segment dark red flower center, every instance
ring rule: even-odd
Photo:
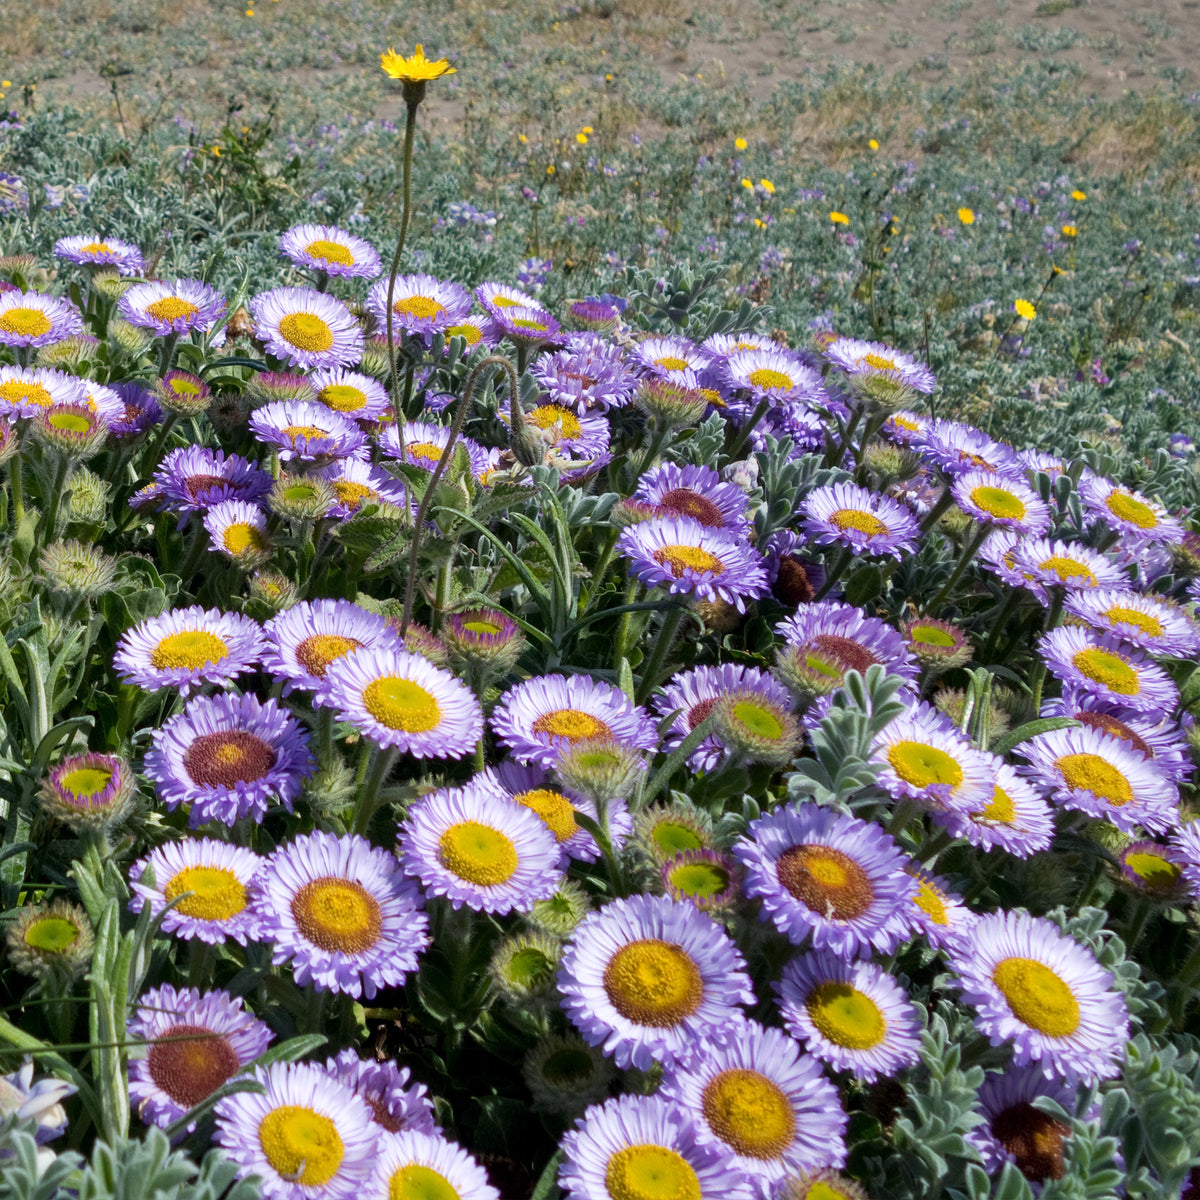
[[[202,735],[196,738],[188,748],[183,757],[184,768],[194,782],[203,786],[233,788],[238,782],[250,782],[263,778],[275,765],[277,758],[276,749],[263,739],[245,730],[232,730]]]
[[[227,1036],[197,1025],[181,1024],[172,1026],[156,1039],[148,1054],[148,1066],[150,1077],[156,1085],[181,1107],[188,1110],[206,1098],[229,1079],[242,1065]]]

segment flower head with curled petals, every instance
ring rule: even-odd
[[[1132,489],[1119,486],[1108,480],[1090,474],[1081,480],[1079,489],[1087,514],[1099,523],[1136,542],[1165,542],[1178,543],[1183,540],[1184,528],[1180,521],[1169,515],[1162,504]]]
[[[266,646],[263,657],[264,667],[285,682],[285,693],[295,688],[317,691],[323,688],[327,670],[335,660],[364,648],[398,646],[398,637],[385,618],[344,600],[324,598],[313,601],[301,601],[273,617],[264,627]]]
[[[723,482],[714,468],[703,465],[682,465],[666,462],[641,476],[634,497],[662,509],[666,515],[690,518],[709,528],[742,535],[747,531],[749,502],[746,492],[735,483]]]
[[[1164,596],[1151,592],[1139,592],[1126,588],[1100,588],[1068,595],[1064,603],[1065,611],[1085,621],[1100,633],[1111,633],[1151,654],[1180,658],[1193,657],[1200,648],[1200,626],[1185,610]]]
[[[367,242],[333,226],[302,223],[287,230],[281,237],[280,254],[298,266],[330,276],[371,278],[379,273],[381,265],[379,253]]]
[[[78,265],[102,267],[116,267],[121,276],[137,276],[144,270],[144,260],[140,249],[135,245],[113,238],[102,238],[96,235],[86,236],[75,235],[59,239],[54,245],[54,255]]]
[[[894,377],[905,386],[921,393],[930,394],[936,389],[936,380],[929,368],[911,356],[883,343],[867,341],[849,337],[836,337],[824,347],[823,352],[828,361],[851,377],[878,375]]]
[[[1013,766],[993,758],[994,773],[990,793],[985,803],[969,812],[956,809],[935,810],[933,820],[944,826],[952,835],[984,850],[1001,849],[1017,857],[1025,858],[1049,848],[1054,834],[1053,811],[1040,792],[1018,774]]]
[[[385,53],[381,54],[381,68],[390,78],[406,83],[428,82],[449,74],[456,73],[456,68],[450,65],[448,59],[430,60],[425,57],[422,43],[415,46],[413,54],[407,58],[398,54],[391,48]]]
[[[388,1133],[398,1133],[409,1130],[425,1133],[435,1133],[435,1108],[425,1085],[411,1082],[411,1071],[392,1061],[364,1060],[353,1048],[347,1048],[325,1061],[325,1068],[333,1078],[347,1085],[370,1106],[375,1124]]]
[[[917,520],[906,506],[882,494],[870,492],[852,483],[838,483],[812,489],[803,502],[806,532],[819,544],[844,546],[858,554],[890,555],[899,559],[915,550],[920,531]]]
[[[154,480],[160,486],[164,508],[182,513],[203,512],[217,503],[233,499],[249,502],[257,501],[271,490],[272,480],[270,473],[241,456],[196,445],[170,450],[155,473]]]
[[[327,463],[332,459],[352,457],[366,458],[366,437],[352,419],[318,402],[278,400],[268,404],[252,413],[249,422],[251,430],[263,442],[278,449],[280,460]]]
[[[995,472],[971,470],[955,478],[951,491],[956,503],[966,514],[982,524],[1010,530],[1024,536],[1042,536],[1052,521],[1049,507],[1023,480],[1006,476],[998,478]]]
[[[284,287],[261,293],[250,300],[257,336],[265,343],[268,353],[292,366],[311,368],[348,367],[358,362],[363,353],[364,337],[358,322],[343,303],[330,295],[302,288]]]
[[[397,277],[392,288],[393,325],[397,329],[415,335],[426,336],[446,330],[467,318],[471,307],[471,295],[462,285],[422,273]],[[368,295],[367,304],[379,329],[386,328],[390,279],[384,277],[373,285]]]
[[[0,412],[11,419],[29,417],[57,405],[77,405],[86,403],[85,385],[82,380],[53,369],[0,366]]]
[[[81,332],[83,327],[81,315],[74,305],[65,300],[35,292],[0,292],[0,345],[23,348],[48,346]]]
[[[1165,714],[1173,710],[1178,700],[1178,689],[1164,669],[1115,634],[1100,634],[1074,626],[1063,626],[1049,631],[1040,639],[1039,648],[1050,672],[1066,686],[1088,692],[1105,701],[1139,713]]]
[[[376,1169],[366,1196],[395,1198],[401,1200],[500,1200],[500,1193],[489,1183],[486,1170],[473,1156],[456,1143],[448,1141],[440,1132],[412,1130],[381,1139],[377,1156]]]
[[[177,279],[171,283],[156,281],[135,284],[124,292],[118,303],[119,312],[129,324],[151,330],[158,336],[208,331],[225,314],[226,304],[223,296],[203,281],[190,279]]]

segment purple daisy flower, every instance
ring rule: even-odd
[[[1050,631],[1039,639],[1039,649],[1050,672],[1066,685],[1087,691],[1108,702],[1139,712],[1151,714],[1166,713],[1173,710],[1178,700],[1178,689],[1164,670],[1142,653],[1114,634],[1100,634],[1075,626],[1063,626]]]
[[[845,670],[852,669],[864,674],[871,665],[884,665],[889,673],[899,675],[907,680],[916,680],[919,670],[905,639],[897,630],[878,618],[868,616],[860,609],[842,602],[820,601],[798,606],[794,614],[777,625],[775,630],[789,644],[812,649],[832,658]]]
[[[409,1130],[430,1135],[436,1131],[434,1105],[424,1084],[410,1082],[411,1076],[409,1069],[390,1061],[363,1060],[353,1048],[347,1048],[325,1061],[325,1069],[334,1079],[347,1086],[369,1104],[375,1124],[388,1133],[394,1134]]]
[[[1052,809],[1040,793],[1018,774],[1015,768],[993,757],[994,780],[988,802],[968,813],[957,809],[934,810],[934,823],[944,826],[952,835],[986,851],[999,848],[1017,857],[1025,858],[1050,848],[1054,832],[1054,818]]]
[[[530,366],[530,372],[547,393],[550,401],[582,413],[594,408],[603,412],[629,403],[638,375],[625,363],[621,347],[593,334],[572,335],[565,350],[542,356]]]
[[[134,284],[125,291],[118,302],[119,313],[131,325],[152,330],[158,336],[208,331],[225,314],[226,304],[223,296],[203,281],[191,279],[178,279],[170,283],[157,281]]]
[[[290,963],[297,984],[372,999],[381,987],[400,986],[417,965],[420,953],[429,945],[429,925],[418,890],[406,876],[394,854],[371,846],[363,837],[315,832],[298,837],[276,850],[264,864],[254,905],[264,941],[273,942],[273,964]]]
[[[722,928],[691,905],[678,904],[667,897],[636,895],[613,901],[582,919],[565,948],[557,978],[564,1012],[589,1045],[601,1046],[620,1068],[649,1069],[654,1061],[669,1063],[691,1054],[698,1042],[707,1039],[739,1015],[739,1005],[753,1004],[754,997],[741,953]]]
[[[501,913],[527,911],[534,902],[551,897],[562,880],[561,853],[551,829],[532,810],[511,801],[477,779],[460,788],[441,789],[413,804],[400,828],[399,846],[407,873],[420,879],[428,894],[446,897],[455,909],[464,905],[478,911]]]
[[[22,348],[49,346],[83,331],[82,315],[69,301],[35,292],[0,292],[0,345]]]
[[[1035,449],[1028,449],[1017,452],[1017,457],[1027,473],[1031,477],[1040,472],[1049,476],[1053,480],[1068,472],[1069,466],[1065,460],[1055,455]]]
[[[0,366],[0,413],[14,419],[29,417],[54,406],[85,403],[84,384],[82,380],[53,369]]]
[[[857,554],[890,555],[899,559],[915,550],[920,534],[919,523],[907,507],[885,495],[870,492],[851,483],[838,483],[815,488],[809,492],[801,506],[806,518],[805,529],[818,544],[843,546]]]
[[[273,482],[270,473],[238,455],[194,445],[170,451],[154,474],[154,479],[161,487],[165,506],[185,514],[202,512],[220,502],[232,499],[252,502],[266,495],[270,490]]]
[[[1063,604],[1066,612],[1083,620],[1101,633],[1111,633],[1154,655],[1182,658],[1193,657],[1200,648],[1200,631],[1194,618],[1167,597],[1153,593],[1141,593],[1125,588],[1099,588],[1093,590],[1069,594]]]
[[[459,284],[438,279],[428,274],[398,276],[395,281],[392,302],[394,329],[428,339],[433,333],[445,331],[468,316],[472,302],[470,293]],[[389,280],[386,276],[372,285],[366,303],[380,330],[386,330]]]
[[[113,665],[122,681],[152,691],[175,686],[183,696],[207,682],[219,687],[228,686],[238,676],[256,668],[261,659],[263,647],[262,629],[253,620],[240,614],[210,610],[194,605],[146,619],[122,634],[114,654]]]
[[[1193,903],[1200,901],[1200,822],[1192,820],[1176,829],[1171,835],[1170,842],[1171,848],[1178,856],[1177,861],[1181,867],[1183,879]]]
[[[835,1086],[823,1077],[818,1059],[802,1052],[800,1045],[782,1031],[743,1018],[707,1036],[701,1052],[667,1069],[660,1094],[693,1118],[698,1138],[732,1154],[732,1161],[756,1184],[759,1197],[778,1196],[777,1186],[790,1175],[844,1165],[847,1118]]]
[[[105,239],[95,235],[89,236],[76,236],[63,237],[56,241],[53,252],[56,257],[60,257],[78,265],[91,266],[115,266],[121,276],[138,276],[144,271],[144,258],[138,246],[112,238]]]
[[[634,494],[636,498],[659,507],[671,515],[693,519],[708,528],[719,529],[738,535],[745,535],[749,525],[749,499],[745,491],[735,483],[723,482],[714,468],[704,465],[682,465],[666,462],[642,475]]]
[[[281,804],[289,813],[315,763],[309,749],[309,738],[296,719],[272,699],[262,703],[252,694],[219,696],[197,696],[153,734],[153,747],[146,755],[144,772],[155,783],[159,798],[171,811],[183,804],[190,805],[190,825],[194,828],[214,820],[230,826],[247,817],[260,824],[271,802]]]
[[[1016,478],[999,477],[993,472],[972,470],[958,476],[951,487],[954,499],[963,512],[982,524],[1010,530],[1024,537],[1037,537],[1045,533],[1051,524],[1051,510],[1029,486]]]
[[[724,377],[731,388],[748,392],[753,405],[766,401],[774,405],[825,407],[830,399],[821,375],[792,352],[778,347],[735,351],[724,363]]]
[[[784,1024],[790,1033],[807,1047],[808,1051],[837,1071],[846,1071],[867,1082],[894,1075],[919,1061],[921,1022],[914,1006],[896,980],[882,968],[867,961],[846,961],[830,951],[814,951],[791,959],[775,987]]]
[[[970,941],[948,948],[948,958],[964,1000],[977,1010],[976,1026],[995,1046],[1011,1044],[1015,1065],[1037,1064],[1046,1076],[1089,1083],[1119,1075],[1129,1031],[1127,1007],[1109,972],[1100,967],[1092,953],[1061,933],[1051,921],[1019,912],[999,912],[979,917]]]
[[[280,241],[280,256],[288,259],[297,266],[335,277],[375,277],[381,269],[381,259],[374,247],[364,240],[333,226],[303,223],[286,230]]]
[[[308,379],[316,390],[318,401],[326,407],[347,418],[362,421],[376,421],[389,412],[391,406],[387,391],[380,382],[366,375],[339,368],[314,370]]]
[[[920,447],[925,457],[950,476],[955,477],[975,470],[1020,480],[1025,470],[1011,447],[994,441],[980,430],[955,421],[932,421],[921,438]]]
[[[131,889],[130,910],[138,914],[146,904],[155,919],[171,901],[182,898],[162,915],[161,931],[183,939],[196,939],[215,945],[230,939],[243,945],[258,938],[257,920],[252,908],[258,873],[263,861],[254,851],[212,839],[192,837],[162,844],[131,866],[129,876]]]
[[[284,287],[261,293],[250,300],[250,307],[258,336],[265,344],[268,353],[290,365],[309,369],[351,366],[360,360],[364,347],[363,333],[357,321],[345,304],[330,295],[308,289]]]
[[[348,601],[326,598],[313,601],[302,601],[271,618],[264,627],[265,643],[263,662],[265,669],[284,681],[285,694],[296,688],[314,691],[322,690],[328,667],[337,659],[366,647],[398,647],[398,638],[384,617],[367,611]]]
[[[559,322],[542,308],[536,307],[500,307],[492,316],[503,336],[514,342],[528,344],[554,341],[561,330]]]
[[[839,336],[824,344],[823,353],[827,360],[851,377],[882,375],[896,380],[907,387],[925,394],[932,394],[936,387],[936,380],[929,368],[912,357],[886,344]]]
[[[217,989],[203,994],[195,988],[176,989],[170,985],[163,985],[140,996],[134,1015],[127,1022],[128,1036],[133,1043],[146,1043],[144,1055],[131,1054],[129,1061],[129,1099],[143,1123],[166,1127],[179,1120],[265,1051],[274,1037],[269,1027],[244,1009],[242,998]]]
[[[415,514],[415,508],[404,484],[383,469],[360,459],[349,458],[339,460],[317,470],[317,476],[331,484],[334,492],[334,500],[327,515],[344,519],[359,511],[364,504],[377,504],[384,508],[408,509],[411,514]]]
[[[494,282],[484,282],[475,289],[475,295],[479,302],[492,318],[496,318],[506,310],[514,308],[527,308],[540,309],[541,305],[536,297],[505,284]]]
[[[691,1115],[660,1096],[624,1095],[590,1107],[561,1141],[564,1158],[557,1177],[569,1200],[608,1200],[612,1197],[647,1195],[645,1181],[649,1179],[662,1195],[685,1196],[692,1200],[755,1200],[747,1174],[731,1164],[729,1154],[697,1142]]]
[[[1178,543],[1183,540],[1184,528],[1181,522],[1169,515],[1162,504],[1132,489],[1122,487],[1108,480],[1095,476],[1090,476],[1080,480],[1079,491],[1087,514],[1095,521],[1122,535],[1140,542],[1159,542]]]
[[[406,1197],[406,1193],[416,1200],[423,1194],[433,1200],[501,1200],[500,1193],[490,1184],[484,1167],[462,1147],[436,1132],[410,1130],[382,1138],[377,1152],[375,1171],[365,1195],[371,1197]]]
[[[84,404],[94,414],[98,416],[111,428],[112,424],[124,416],[125,406],[121,398],[113,389],[97,383],[89,379],[83,379]]]
[[[450,440],[451,426],[440,426],[430,422],[407,422],[404,426],[404,461],[431,472],[435,469]],[[490,467],[489,455],[483,446],[461,434],[455,442],[455,449],[462,447],[467,453],[472,476],[478,481],[483,479]],[[389,425],[379,440],[379,447],[384,455],[394,458],[399,456],[400,444],[395,425]]]
[[[707,366],[708,359],[704,352],[693,342],[683,336],[649,336],[634,348],[634,357],[648,373],[687,387],[695,387],[697,374]]]
[[[648,751],[656,749],[658,742],[653,722],[643,709],[634,705],[620,688],[584,675],[551,675],[532,678],[506,691],[493,712],[492,725],[497,738],[518,760],[553,767],[561,746],[584,740],[610,740]]]
[[[491,317],[471,314],[447,327],[444,331],[447,344],[444,353],[449,354],[449,342],[455,337],[462,337],[467,344],[468,354],[481,347],[492,349],[501,339],[501,333]]]
[[[814,949],[829,949],[845,957],[876,949],[886,953],[911,935],[916,921],[911,906],[918,887],[906,870],[909,861],[890,836],[877,825],[810,804],[788,804],[755,821],[733,850],[747,872],[744,890],[747,897],[762,899],[761,919],[770,921],[797,946],[811,935]]]
[[[223,554],[235,562],[245,565],[253,565],[265,559],[270,549],[267,533],[267,513],[257,506],[242,500],[226,500],[215,504],[204,513],[204,526],[210,537],[209,547],[211,551]]]
[[[1005,552],[1009,557],[1010,576],[1003,576],[1009,582],[1034,592],[1045,605],[1049,603],[1048,588],[1063,587],[1068,592],[1099,587],[1110,587],[1125,584],[1125,576],[1118,565],[1101,553],[1086,547],[1053,539],[1037,538],[1032,540],[1016,540]],[[985,543],[982,555],[986,562],[990,547]]]
[[[252,413],[249,420],[250,429],[260,441],[277,448],[282,461],[324,462],[351,457],[365,458],[367,454],[365,435],[353,420],[317,402],[279,400],[268,404]]]
[[[881,435],[891,441],[904,446],[919,444],[931,424],[931,419],[908,411],[899,411],[890,415],[881,426]]]
[[[576,459],[593,460],[605,456],[608,452],[611,436],[608,422],[602,415],[594,413],[578,414],[574,408],[551,403],[539,403],[524,413],[524,419],[534,437],[560,454]]]

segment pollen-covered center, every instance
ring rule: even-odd
[[[391,1176],[388,1187],[388,1200],[462,1200],[460,1193],[444,1176],[432,1168],[416,1163],[410,1163],[400,1168]]]
[[[1015,820],[1016,814],[1015,804],[1009,794],[1001,786],[995,785],[993,797],[983,809],[970,815],[977,818],[981,817],[989,821],[1004,824],[1010,824]]]
[[[345,246],[327,239],[317,239],[307,245],[304,250],[310,258],[344,266],[354,266],[354,257],[350,250]]]
[[[183,896],[174,909],[181,914],[197,920],[214,921],[228,920],[244,911],[248,903],[247,891],[234,872],[228,868],[197,865],[184,868],[175,874],[166,884],[163,897],[169,902]]]
[[[95,254],[93,255],[112,253],[111,247],[106,242],[93,242],[85,245],[80,248],[80,253]]]
[[[292,898],[290,907],[300,933],[322,950],[352,955],[364,952],[378,941],[382,927],[382,916],[379,901],[364,887],[355,881],[337,876],[322,876],[303,885]]]
[[[420,295],[396,299],[393,304],[393,311],[401,316],[422,320],[431,320],[437,318],[447,311],[445,307],[434,298]]]
[[[970,494],[970,499],[976,507],[998,519],[1021,520],[1026,516],[1027,506],[1017,495],[999,487],[990,485],[982,485],[974,488]]]
[[[224,487],[236,490],[238,486],[235,482],[222,476],[207,474],[195,474],[187,477],[184,482],[184,486],[190,498],[194,500],[206,496],[211,490]]]
[[[318,394],[319,401],[332,410],[340,412],[355,412],[360,410],[365,406],[367,398],[365,393],[359,388],[344,384],[330,384],[323,388]]]
[[[844,666],[845,670],[855,670],[864,674],[868,668],[880,661],[874,653],[860,643],[850,638],[830,633],[821,633],[812,638],[809,644],[826,654],[831,656]]]
[[[779,1086],[762,1073],[748,1069],[734,1068],[720,1072],[702,1089],[701,1110],[712,1132],[739,1155],[766,1160],[779,1158],[793,1141],[796,1133],[795,1115],[787,1096]]]
[[[311,635],[302,640],[297,646],[295,652],[296,659],[309,674],[323,679],[330,664],[344,655],[353,653],[364,644],[356,638],[341,635],[324,633]]]
[[[1139,674],[1136,668],[1120,655],[1095,647],[1089,647],[1074,654],[1071,661],[1077,670],[1086,677],[1121,695],[1136,695],[1140,690]]]
[[[880,1008],[871,997],[844,982],[829,981],[814,988],[806,998],[805,1003],[810,1019],[821,1034],[836,1045],[855,1050],[866,1050],[878,1045],[884,1040],[887,1032],[887,1023]]]
[[[1089,791],[1097,797],[1116,807],[1120,807],[1134,800],[1133,789],[1127,777],[1117,768],[1100,755],[1089,753],[1072,753],[1056,759],[1054,764],[1070,788]]]
[[[229,650],[225,641],[215,634],[206,630],[186,630],[168,635],[159,641],[150,656],[152,666],[157,669],[182,669],[194,671],[210,664],[216,663],[228,656]]]
[[[0,399],[15,405],[35,406],[42,408],[50,407],[54,401],[51,392],[41,384],[16,380],[7,380],[0,383]]]
[[[1069,1126],[1035,1107],[1027,1101],[1020,1101],[1003,1109],[992,1118],[990,1125],[992,1134],[1013,1157],[1018,1167],[1027,1179],[1039,1183],[1062,1177],[1065,1172],[1063,1144],[1070,1133]]]
[[[295,1105],[282,1105],[271,1110],[263,1117],[258,1129],[259,1143],[269,1164],[278,1174],[291,1183],[310,1188],[321,1187],[335,1176],[344,1158],[344,1144],[332,1119],[307,1107]]]
[[[1084,725],[1112,735],[1129,743],[1148,760],[1155,756],[1149,744],[1124,722],[1109,714],[1081,710],[1070,715]]]
[[[505,833],[481,822],[473,821],[461,821],[447,828],[439,838],[438,857],[442,865],[459,877],[478,886],[490,887],[505,883],[515,874],[519,865],[519,856],[514,842]]]
[[[447,338],[458,336],[464,338],[468,345],[474,346],[482,340],[482,331],[473,324],[461,324],[449,327],[445,331]]]
[[[581,435],[582,427],[577,415],[569,409],[555,404],[542,404],[531,410],[526,416],[527,420],[540,429],[545,430],[558,429],[562,438],[575,439]]]
[[[895,360],[878,354],[873,352],[867,352],[859,361],[876,370],[894,370],[898,368]]]
[[[366,485],[348,480],[338,480],[333,485],[335,494],[339,502],[348,510],[352,512],[356,512],[367,499],[376,500],[380,499],[380,494]]]
[[[42,336],[52,330],[53,326],[52,322],[42,310],[35,308],[18,308],[14,307],[0,314],[0,331],[20,337],[34,338]]]
[[[427,732],[437,727],[442,718],[441,707],[432,693],[413,681],[401,677],[388,676],[370,681],[362,691],[363,704],[370,714],[383,726],[410,734]]]
[[[199,306],[176,296],[167,296],[151,303],[146,306],[146,312],[157,320],[171,322],[180,319],[189,319],[195,316],[199,311]]]
[[[77,768],[65,774],[59,781],[59,788],[64,792],[90,800],[103,792],[112,781],[114,772],[106,767],[87,766]]]
[[[32,949],[49,954],[63,953],[73,945],[79,937],[79,929],[71,920],[61,917],[49,915],[37,919],[30,923],[24,934],[24,942]]]
[[[313,313],[300,312],[287,314],[280,320],[278,328],[281,337],[291,345],[305,351],[314,352],[328,351],[333,346],[334,338],[333,331],[325,320]]]
[[[776,867],[779,881],[793,897],[818,915],[840,921],[856,919],[868,911],[875,898],[874,888],[865,870],[852,858],[838,849],[820,844],[802,844],[787,848],[780,856]]]
[[[516,802],[532,810],[547,826],[560,844],[567,841],[576,834],[579,828],[575,819],[575,810],[567,797],[560,793],[546,788],[538,788],[519,793],[513,797]]]
[[[842,532],[850,530],[865,534],[868,538],[885,535],[889,532],[887,525],[874,514],[865,510],[842,508],[834,511],[829,517],[829,523]]]
[[[609,1158],[605,1171],[605,1193],[614,1200],[701,1200],[702,1194],[699,1178],[690,1164],[675,1150],[655,1144],[637,1144],[623,1147]]]
[[[681,578],[686,571],[701,572],[719,576],[726,570],[725,565],[719,557],[699,547],[675,544],[662,547],[654,551],[653,557],[658,564],[668,569],[676,579]]]
[[[406,446],[406,453],[414,458],[423,459],[434,465],[440,460],[442,453],[442,447],[430,442],[417,442]]]
[[[147,1057],[148,1071],[155,1084],[182,1108],[189,1109],[208,1097],[240,1069],[241,1063],[227,1036],[197,1025],[177,1024],[156,1037]]]
[[[329,431],[313,425],[288,425],[280,431],[282,435],[290,439],[293,443],[300,439],[309,440],[330,438]]]
[[[690,517],[709,528],[723,528],[724,518],[720,509],[714,502],[692,489],[681,487],[668,490],[658,501],[660,507],[672,513]]]
[[[949,918],[944,894],[937,887],[927,880],[921,879],[918,882],[918,890],[914,900],[916,905],[932,923],[941,926],[949,926]]]
[[[1166,630],[1163,623],[1152,614],[1135,609],[1118,605],[1114,605],[1107,609],[1102,614],[1113,627],[1124,624],[1131,626],[1148,636],[1154,638],[1161,638]]]
[[[1116,490],[1106,498],[1105,503],[1108,508],[1118,519],[1134,525],[1141,529],[1147,530],[1154,529],[1159,523],[1159,519],[1152,508],[1126,491]]]
[[[1080,1011],[1078,1003],[1068,984],[1052,969],[1039,961],[1025,957],[1013,956],[999,961],[993,969],[993,979],[1015,1016],[1025,1024],[1050,1037],[1066,1037],[1074,1033],[1080,1025]]]
[[[676,1025],[699,1009],[704,993],[703,981],[697,964],[679,945],[657,939],[640,939],[618,949],[605,968],[603,984],[609,1000],[621,1015],[639,1025],[662,1028]]]
[[[927,743],[905,740],[891,745],[887,752],[888,761],[899,777],[916,788],[926,788],[937,785],[955,787],[962,783],[964,776],[962,767],[954,757],[942,749]]]
[[[794,386],[793,381],[789,376],[782,372],[767,368],[758,368],[750,373],[747,378],[752,385],[764,390],[780,389],[787,390]]]
[[[686,370],[688,366],[687,361],[677,356],[669,355],[654,360],[653,364],[666,371],[679,371]]]
[[[567,708],[550,711],[536,718],[532,725],[532,732],[566,739],[573,743],[580,740],[612,740],[613,733],[609,725],[597,717],[584,711]]]
[[[1085,586],[1095,586],[1098,582],[1096,576],[1086,564],[1061,555],[1053,555],[1039,563],[1037,569],[1057,576],[1060,582],[1075,581],[1083,581]]]
[[[234,789],[238,783],[252,782],[264,778],[277,763],[277,751],[268,741],[246,730],[227,730],[197,736],[183,754],[183,766],[192,781],[201,786]]]
[[[256,526],[247,522],[239,522],[228,525],[222,535],[222,541],[226,551],[233,556],[265,550],[266,545],[262,533]]]

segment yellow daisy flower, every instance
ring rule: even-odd
[[[975,215],[972,209],[965,207],[959,207],[957,214],[961,223],[969,226],[974,224],[975,220]]]
[[[1019,316],[1028,321],[1033,320],[1036,316],[1036,307],[1030,302],[1023,299],[1016,299],[1014,307]]]
[[[838,211],[830,211],[829,218],[834,224],[847,225],[850,223],[849,217],[845,214]]]
[[[873,151],[879,150],[879,144],[877,139],[871,138],[868,143],[869,148]]]
[[[734,140],[735,149],[742,151],[746,149],[748,144],[744,138],[739,137]]]
[[[417,44],[412,56],[408,58],[399,55],[391,48],[381,56],[381,69],[392,78],[405,83],[427,82],[451,73],[456,73],[456,68],[452,67],[447,59],[432,61],[425,59],[422,44]]]
[[[1087,200],[1087,193],[1081,190],[1077,189],[1071,192],[1071,198],[1081,202]]]
[[[1061,227],[1061,231],[1064,237],[1073,238],[1077,236],[1078,231],[1076,226],[1072,224],[1066,224]]]

